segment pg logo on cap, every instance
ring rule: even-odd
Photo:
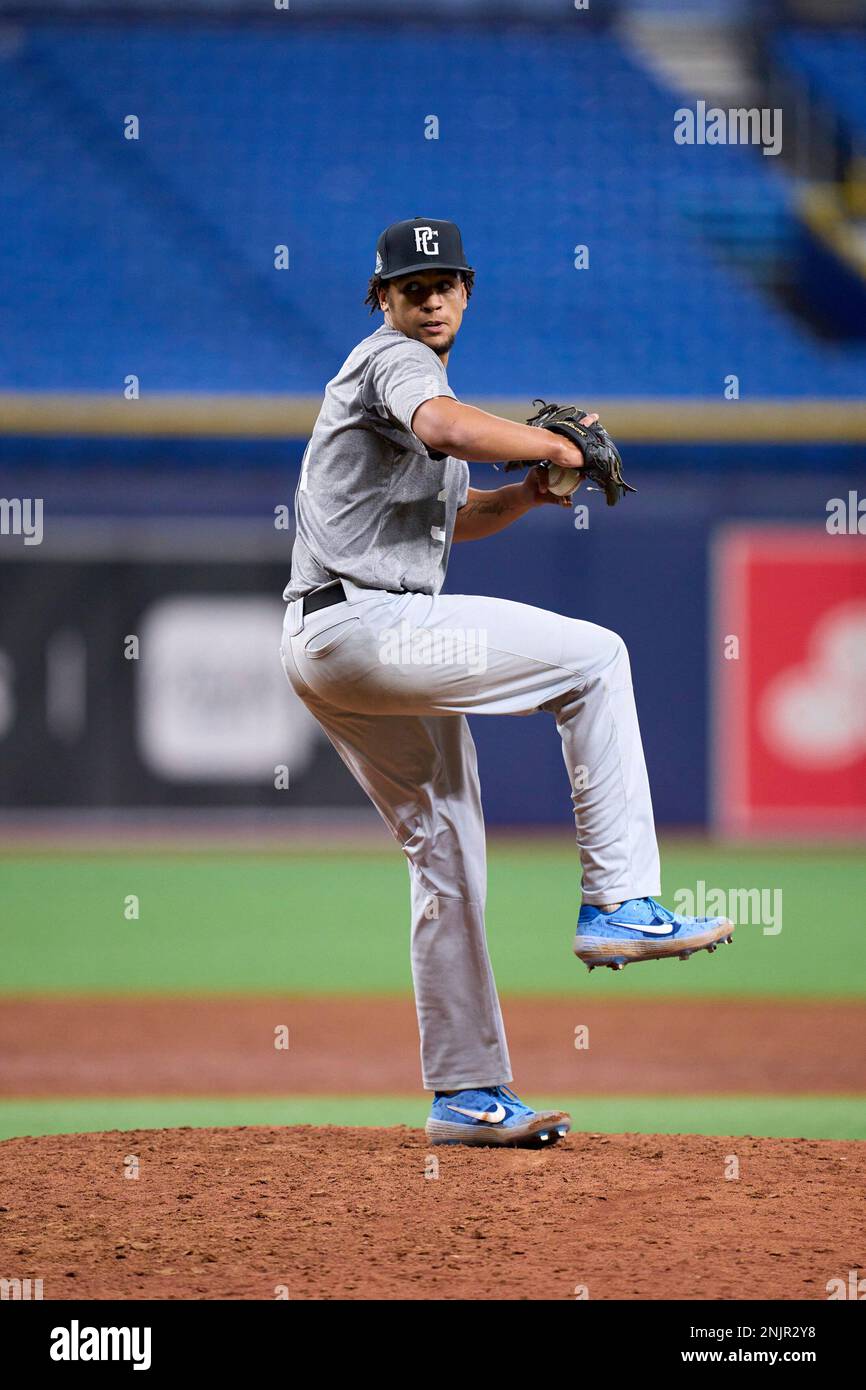
[[[414,229],[416,251],[426,255],[438,255],[439,251],[438,235],[435,229],[429,226],[419,226]]]

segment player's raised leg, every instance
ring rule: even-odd
[[[726,919],[685,918],[659,905],[660,870],[651,799],[625,643],[618,635],[600,626],[510,601],[482,596],[361,594],[353,590],[353,600],[339,610],[352,615],[353,629],[334,654],[323,660],[312,655],[307,638],[295,637],[292,649],[302,675],[324,698],[349,703],[371,714],[401,711],[416,714],[526,714],[541,709],[555,714],[571,784],[583,895],[574,952],[587,964],[621,968],[625,963],[690,954],[728,939],[734,929]]]

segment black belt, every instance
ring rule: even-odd
[[[338,603],[346,601],[347,597],[341,581],[336,580],[303,596],[303,613],[305,618],[311,614]]]

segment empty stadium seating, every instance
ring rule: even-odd
[[[866,144],[866,34],[851,30],[822,32],[811,29],[786,33],[779,37],[775,50],[778,58],[808,83],[811,95],[840,120],[862,145]]]
[[[0,271],[4,332],[0,341],[0,389],[116,389],[133,372],[144,390],[317,392],[370,322],[362,303],[378,230],[391,219],[424,214],[458,220],[479,279],[451,374],[462,395],[722,396],[725,377],[736,373],[745,396],[855,395],[863,385],[864,351],[820,341],[714,250],[700,224],[715,211],[750,204],[769,215],[788,204],[789,190],[778,162],[749,147],[679,146],[672,140],[676,98],[657,87],[612,33],[517,25],[489,28],[296,24],[285,28],[35,25],[8,31],[0,49]],[[290,269],[274,270],[274,247],[288,245]],[[589,270],[574,269],[574,247],[589,247]],[[140,119],[139,140],[123,138],[127,115]],[[438,140],[425,139],[426,117],[439,117]]]

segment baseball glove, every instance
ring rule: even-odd
[[[589,412],[573,406],[561,407],[554,403],[548,404],[538,397],[532,403],[540,408],[526,423],[533,427],[544,428],[567,437],[582,450],[585,465],[579,470],[556,470],[563,473],[576,472],[575,489],[583,478],[606,495],[608,505],[613,506],[629,492],[635,493],[636,489],[623,480],[621,459],[618,449],[607,432],[599,422],[587,426],[578,422]],[[506,463],[505,471],[520,467],[534,466],[537,460]]]

